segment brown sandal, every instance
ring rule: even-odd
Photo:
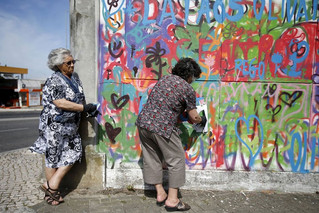
[[[49,196],[50,197],[54,200],[60,203],[65,202],[62,200],[61,202],[60,198],[62,198],[62,197],[59,191],[57,190],[59,189],[51,189],[49,185],[49,181],[47,181],[47,184],[48,188],[47,188],[43,185],[40,186],[40,188],[43,192],[44,190],[45,196]],[[51,204],[53,202],[52,200]]]
[[[48,204],[52,206],[56,206],[60,204],[62,202],[54,200],[52,197],[47,194],[46,194],[44,198],[44,199],[47,203]],[[53,204],[53,202],[58,202],[55,204]]]

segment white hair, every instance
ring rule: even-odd
[[[50,69],[54,71],[60,71],[58,67],[60,65],[64,63],[64,59],[68,56],[71,56],[71,51],[67,49],[63,48],[52,49],[48,56],[48,60],[47,64]]]

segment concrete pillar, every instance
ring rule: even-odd
[[[75,74],[77,74],[82,81],[87,103],[96,103],[97,101],[97,49],[97,37],[99,6],[99,0],[70,0],[70,47],[73,57],[78,60],[75,66]],[[62,187],[73,188],[94,188],[101,189],[104,187],[105,165],[105,154],[97,153],[96,150],[96,142],[97,124],[94,118],[88,118],[82,117],[80,131],[83,147],[83,157],[81,163],[76,164],[63,180]]]

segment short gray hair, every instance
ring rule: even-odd
[[[64,63],[64,59],[68,56],[71,56],[71,51],[67,49],[63,48],[52,49],[48,56],[48,60],[47,64],[50,69],[54,71],[60,71],[58,67],[60,65]]]

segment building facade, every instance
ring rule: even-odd
[[[40,106],[41,104],[42,90],[45,80],[40,80],[24,79],[24,74],[28,74],[28,69],[22,68],[4,66],[0,66],[0,108],[17,108],[33,106]]]

